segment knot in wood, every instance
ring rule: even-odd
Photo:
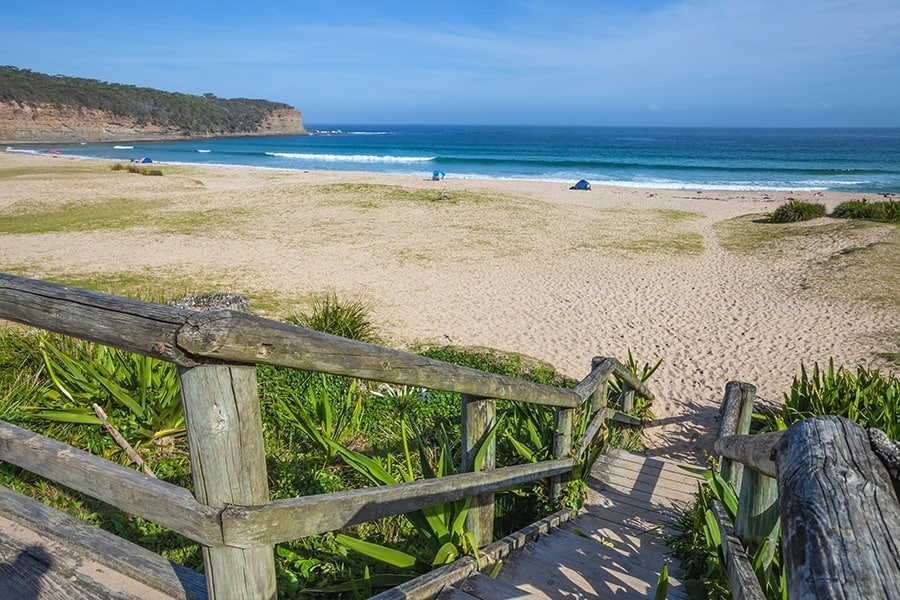
[[[177,334],[177,341],[179,346],[187,351],[195,354],[206,355],[214,353],[224,345],[232,324],[231,311],[224,310],[205,312],[197,312],[189,317]]]

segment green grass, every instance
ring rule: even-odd
[[[114,171],[121,171],[123,170],[133,174],[140,174],[146,176],[161,176],[164,174],[162,170],[155,168],[146,167],[139,164],[132,164],[124,165],[117,163],[110,168]]]
[[[141,200],[125,198],[114,198],[92,203],[69,203],[65,204],[17,203],[0,215],[0,233],[11,234],[30,234],[116,230],[144,226],[147,215],[170,206],[172,202],[163,200]]]
[[[819,203],[813,203],[789,199],[788,202],[780,206],[767,216],[769,223],[788,223],[806,221],[826,216],[826,210],[824,205]]]
[[[894,200],[870,202],[865,198],[857,201],[850,201],[842,203],[835,208],[834,216],[839,218],[858,219],[865,219],[884,222],[896,223],[900,223],[900,202]]]
[[[218,234],[223,229],[238,229],[255,215],[248,209],[191,210],[187,211],[177,210],[173,201],[162,199],[113,198],[95,202],[55,204],[31,202],[18,202],[0,213],[0,233],[16,235],[102,231],[118,231],[131,228],[148,227],[160,229],[170,233],[189,235],[212,233]]]
[[[849,246],[843,249],[812,266],[804,278],[804,287],[822,295],[840,301],[863,301],[876,306],[900,309],[900,229],[894,229],[885,241],[857,246]]]
[[[0,180],[6,179],[54,176],[62,174],[68,176],[82,174],[94,175],[105,170],[105,163],[100,162],[64,161],[54,161],[44,165],[0,168]]]
[[[689,256],[702,254],[704,250],[703,238],[701,234],[688,229],[691,223],[703,218],[702,214],[688,211],[665,209],[630,210],[622,209],[607,209],[596,214],[589,225],[590,229],[584,232],[573,246],[584,249],[603,249],[612,250],[630,256],[636,255],[664,253],[677,256]],[[620,226],[611,229],[605,226],[607,220]]]
[[[733,253],[752,256],[769,257],[791,251],[801,244],[808,243],[815,243],[815,238],[825,238],[829,236],[842,235],[849,236],[872,225],[861,221],[838,221],[834,220],[792,223],[767,223],[768,216],[759,214],[748,214],[715,223],[713,227],[720,245],[725,249]]]
[[[438,204],[479,203],[484,203],[504,200],[499,196],[493,196],[468,190],[462,191],[448,191],[440,189],[410,188],[394,185],[363,183],[340,183],[315,186],[312,190],[316,195],[335,196],[349,194],[355,198],[355,206],[362,208],[379,208],[384,203],[404,202]]]
[[[764,260],[792,257],[801,252],[813,256],[796,274],[800,287],[810,293],[841,302],[865,302],[881,308],[895,308],[900,306],[900,296],[896,291],[900,286],[900,230],[895,226],[860,220],[829,219],[812,222],[773,224],[762,222],[760,215],[745,215],[714,224],[714,230],[722,247],[731,252]]]

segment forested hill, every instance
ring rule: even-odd
[[[197,96],[82,78],[43,74],[10,66],[0,66],[0,139],[53,138],[52,132],[71,134],[62,137],[83,141],[87,138],[124,139],[131,135],[138,139],[145,137],[182,137],[277,134],[306,134],[299,112],[287,104],[246,98],[226,99],[210,94]],[[41,122],[30,127],[28,120]]]

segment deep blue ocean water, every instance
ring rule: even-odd
[[[53,146],[62,154],[124,160],[149,156],[154,162],[217,164],[309,170],[349,170],[430,176],[435,169],[445,172],[448,178],[504,178],[574,182],[583,178],[595,185],[698,189],[833,190],[900,194],[900,129],[798,129],[478,126],[345,126],[308,126],[313,136],[209,139],[173,142],[136,142]],[[16,146],[7,149],[34,152],[49,152],[51,146]]]

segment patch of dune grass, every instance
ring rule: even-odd
[[[867,226],[863,221],[824,221],[785,223],[769,223],[767,215],[749,214],[718,222],[713,227],[719,243],[724,249],[737,254],[763,256],[790,251],[793,244],[802,244],[819,237],[852,233]]]
[[[145,216],[148,212],[161,210],[172,203],[164,200],[140,200],[125,198],[113,198],[98,202],[86,203],[49,204],[39,203],[17,203],[0,215],[0,233],[13,234],[27,234],[105,230],[120,230],[145,224]]]
[[[801,287],[811,293],[840,302],[862,301],[880,307],[897,308],[900,304],[900,295],[896,294],[900,286],[900,231],[897,227],[869,221],[836,219],[822,221],[780,224],[765,223],[760,215],[746,215],[715,224],[714,229],[723,248],[734,253],[764,259],[792,256],[803,253],[812,257],[799,267],[798,277]]]
[[[847,247],[812,265],[804,278],[804,287],[824,296],[838,300],[858,300],[877,306],[898,309],[900,304],[900,229],[895,228],[887,240],[875,243]]]
[[[376,208],[381,207],[379,202],[404,202],[450,204],[456,204],[461,202],[474,203],[481,203],[502,200],[502,198],[468,190],[450,191],[442,189],[410,188],[394,185],[363,183],[337,183],[315,186],[313,190],[315,194],[329,196],[348,195],[354,198],[357,205],[363,208]]]
[[[0,168],[0,180],[19,177],[29,177],[33,176],[46,177],[51,176],[79,174],[95,174],[102,169],[104,165],[91,162],[73,161],[50,161],[46,164],[31,166],[21,166]]]
[[[581,234],[581,239],[575,244],[575,248],[600,249],[607,249],[633,255],[665,253],[680,256],[700,255],[704,250],[703,236],[697,232],[691,231],[686,227],[691,223],[704,217],[701,213],[670,209],[635,210],[625,209],[609,209],[597,214],[589,225],[591,231]]]
[[[236,227],[253,213],[249,211],[236,209],[222,210],[199,210],[183,211],[173,210],[174,204],[171,200],[155,199],[112,198],[96,202],[56,204],[29,202],[15,204],[0,213],[0,234],[33,234],[99,231],[115,231],[139,227],[155,227],[170,233],[194,234],[209,231]]]

